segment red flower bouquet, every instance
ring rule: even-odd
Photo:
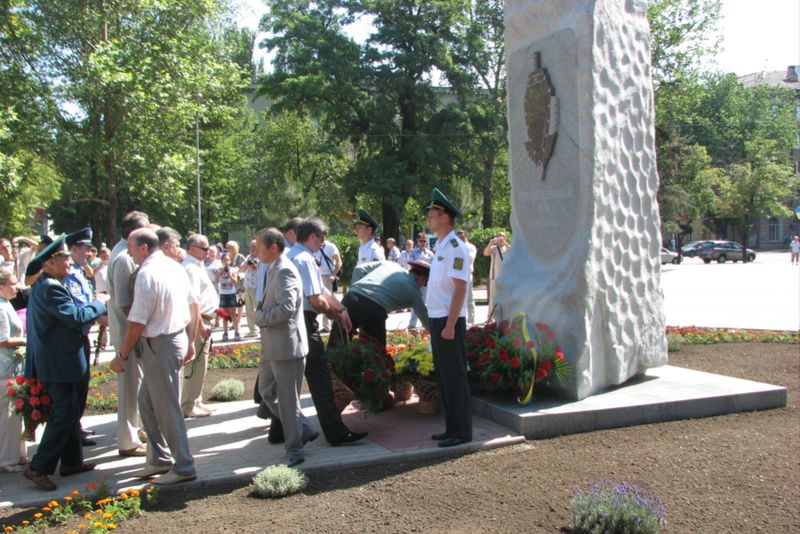
[[[25,378],[20,376],[6,380],[7,394],[15,414],[22,415],[24,426],[23,439],[27,441],[35,441],[35,431],[37,426],[49,420],[53,413],[52,400],[42,383],[35,379]]]
[[[392,398],[389,394],[389,387],[394,383],[394,360],[387,354],[386,347],[373,338],[362,335],[358,335],[349,342],[329,350],[327,355],[333,372],[338,379],[351,390],[365,411],[375,413],[383,410],[386,400]]]
[[[519,403],[526,404],[532,401],[534,383],[543,382],[553,387],[561,386],[565,378],[571,374],[571,368],[565,357],[561,347],[556,344],[556,335],[548,325],[541,323],[529,324],[524,314],[520,313],[511,321],[504,320],[497,323],[492,322],[484,326],[474,326],[466,333],[467,355],[471,375],[479,379],[484,390],[514,393]]]

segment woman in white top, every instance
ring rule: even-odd
[[[9,266],[0,267],[0,377],[5,385],[6,380],[22,374],[24,352],[20,352],[20,348],[24,350],[25,340],[22,321],[13,308],[9,301],[16,295],[18,279]],[[10,401],[7,395],[2,395],[0,399],[0,473],[7,472],[20,471],[27,462],[25,455],[25,443],[21,439],[22,422],[20,415],[12,415]]]
[[[241,338],[238,330],[239,324],[237,310],[237,297],[238,267],[231,266],[231,257],[229,253],[222,256],[222,267],[216,274],[214,281],[218,288],[220,297],[220,308],[231,317],[228,319],[224,320],[224,331],[222,341],[228,341],[228,325],[229,321],[233,322],[235,335],[234,339],[238,342]]]

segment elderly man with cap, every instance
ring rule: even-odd
[[[147,465],[133,476],[147,479],[161,473],[154,483],[161,485],[172,484],[196,479],[194,459],[191,453],[186,426],[179,402],[179,371],[194,358],[194,345],[188,341],[195,339],[199,315],[198,300],[192,289],[187,273],[183,267],[160,251],[158,237],[152,229],[141,228],[131,232],[127,240],[129,252],[135,263],[140,266],[134,286],[134,298],[128,314],[125,336],[116,356],[111,363],[111,368],[118,372],[124,372],[128,358],[135,357],[132,351],[142,337],[140,362],[144,373],[138,399],[141,418],[148,439],[147,454]]]
[[[426,299],[429,317],[429,327],[436,374],[446,414],[446,427],[444,432],[432,436],[433,440],[438,440],[440,448],[454,446],[472,441],[472,405],[466,371],[466,349],[465,344],[466,322],[466,293],[470,278],[470,258],[467,248],[454,232],[454,221],[459,212],[453,205],[438,189],[434,188],[432,202],[428,207],[427,225],[438,237],[435,247],[435,255],[431,268]]]
[[[350,289],[341,302],[347,308],[353,327],[362,333],[377,339],[381,344],[386,345],[386,320],[391,312],[412,307],[421,319],[424,326],[428,327],[428,316],[421,290],[427,284],[431,265],[421,259],[410,263],[408,271],[394,262],[371,262],[355,267],[352,277]],[[329,346],[335,346],[342,340],[339,329],[334,329],[331,335]]]
[[[356,266],[375,261],[384,261],[385,257],[383,249],[375,240],[374,234],[380,229],[380,224],[366,210],[359,208],[357,218],[354,222],[356,234],[362,244],[359,248]]]
[[[27,315],[26,378],[36,378],[44,383],[53,404],[53,416],[47,423],[37,452],[24,472],[24,476],[43,489],[50,490],[56,489],[56,485],[50,478],[60,460],[60,475],[65,476],[93,470],[95,465],[83,460],[79,430],[82,394],[89,377],[88,357],[84,328],[106,313],[105,305],[98,301],[90,301],[84,306],[78,306],[63,283],[69,274],[70,260],[64,236],[60,236],[31,261],[41,268],[42,274],[31,290]]]
[[[88,260],[89,251],[92,246],[92,230],[88,226],[66,236],[65,242],[70,251],[71,263],[69,273],[64,282],[75,303],[79,307],[85,306],[94,300],[94,292],[89,280],[95,274]],[[84,335],[86,347],[85,354],[89,366],[91,355],[91,346],[88,336],[92,324],[84,326]],[[85,431],[81,426],[82,446],[93,446],[97,443],[87,437],[94,432]],[[89,384],[88,377],[82,394],[81,409],[81,418],[85,410],[86,402],[88,394]]]

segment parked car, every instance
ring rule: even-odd
[[[713,242],[709,240],[700,240],[698,241],[693,241],[681,247],[681,254],[686,257],[693,257],[698,256],[700,251],[705,248],[711,248]]]
[[[731,241],[712,241],[710,247],[701,249],[698,255],[707,264],[712,261],[716,261],[720,263],[724,263],[729,260],[735,262],[744,260],[744,253],[740,243]],[[747,261],[753,261],[756,256],[756,252],[750,249],[746,249]]]
[[[660,256],[662,264],[672,263],[673,264],[679,264],[681,260],[680,256],[675,252],[673,252],[664,247],[661,247]]]

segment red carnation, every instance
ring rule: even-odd
[[[39,410],[35,409],[31,411],[31,419],[35,421],[39,421],[41,418],[41,413]]]
[[[489,362],[491,358],[490,352],[488,351],[484,351],[483,354],[482,358],[484,362]]]
[[[501,349],[499,353],[499,359],[502,361],[507,361],[509,360],[509,356],[507,352],[506,351]]]
[[[552,366],[552,362],[548,360],[542,362],[541,367],[546,370],[549,370]]]
[[[51,404],[51,399],[49,395],[46,394],[41,397],[41,404],[47,406]]]
[[[10,396],[14,396],[16,392],[14,389],[8,389],[7,391],[7,395]]]
[[[41,402],[38,396],[32,396],[29,398],[29,402],[31,406],[39,406]]]
[[[540,379],[546,378],[548,374],[548,371],[542,368],[539,368],[536,373],[537,378]]]
[[[15,378],[17,384],[20,385],[24,384],[25,380],[26,379],[22,376],[17,376],[16,379]]]
[[[6,382],[6,386],[8,386],[9,387],[14,385],[14,380],[11,378],[9,378]]]
[[[374,373],[370,370],[366,370],[363,374],[365,381],[370,382],[374,380]]]
[[[520,364],[519,358],[515,357],[511,359],[510,363],[512,368],[516,369],[519,368]]]
[[[555,354],[555,359],[561,361],[563,361],[565,357],[563,353],[564,352],[557,351]]]
[[[33,386],[30,391],[31,395],[39,395],[42,391],[43,390],[42,386],[37,384],[38,385]]]
[[[491,374],[491,377],[490,377],[493,382],[499,382],[501,377],[500,373],[496,372],[495,372]]]
[[[490,349],[494,349],[496,346],[495,342],[493,338],[489,337],[486,341],[486,344]]]
[[[15,399],[14,404],[16,409],[18,410],[22,410],[24,406],[24,402],[23,399]]]
[[[555,332],[551,331],[548,331],[546,335],[549,341],[555,339],[556,335]]]
[[[532,350],[535,348],[535,344],[534,341],[530,340],[532,341],[528,341],[526,345],[527,347],[528,348]]]
[[[476,356],[476,352],[474,351],[468,351],[466,354],[467,358],[470,359],[474,359]]]
[[[515,348],[519,348],[522,344],[523,342],[521,338],[517,337],[515,337],[512,341],[512,346]]]
[[[477,371],[479,371],[483,369],[483,364],[479,361],[474,364],[474,369]]]

